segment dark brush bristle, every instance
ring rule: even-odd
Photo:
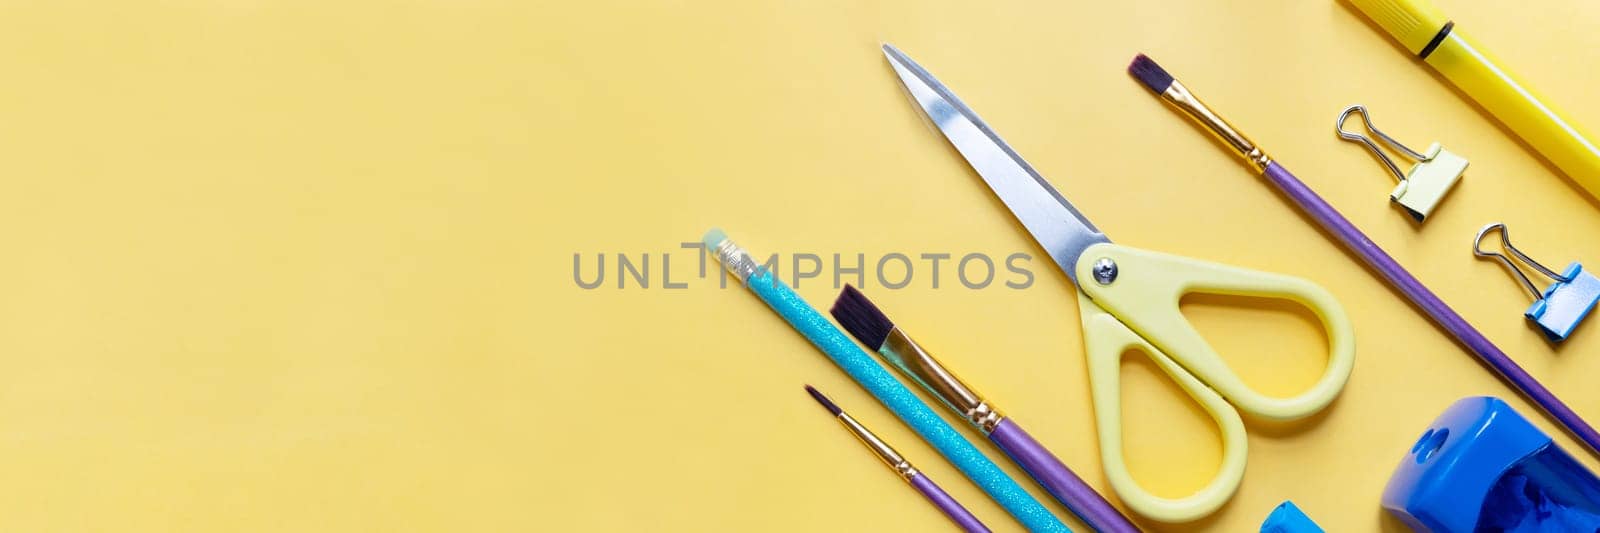
[[[830,311],[831,315],[853,336],[865,345],[876,351],[881,347],[894,325],[872,302],[851,285],[846,284]]]
[[[822,405],[835,416],[842,414],[842,410],[829,399],[812,386],[806,384],[805,389],[814,399]]]
[[[1151,59],[1143,54],[1138,54],[1128,68],[1128,72],[1138,79],[1151,90],[1158,94],[1165,92],[1175,79]]]

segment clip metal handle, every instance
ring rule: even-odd
[[[1475,256],[1493,258],[1499,261],[1516,276],[1536,301],[1542,297],[1537,287],[1525,273],[1507,256],[1500,253],[1484,251],[1481,247],[1481,242],[1486,234],[1495,230],[1499,230],[1503,249],[1509,252],[1519,260],[1532,267],[1545,276],[1558,282],[1569,282],[1573,279],[1557,273],[1531,258],[1513,246],[1509,240],[1509,234],[1506,225],[1500,222],[1495,222],[1487,225],[1479,230],[1474,239],[1473,246],[1473,252]]]
[[[1389,156],[1384,153],[1373,140],[1360,134],[1344,131],[1343,124],[1352,113],[1359,113],[1367,129],[1392,148],[1403,153],[1409,157],[1420,162],[1432,161],[1432,157],[1417,152],[1404,145],[1376,128],[1370,118],[1370,114],[1364,106],[1359,104],[1350,106],[1344,109],[1337,118],[1335,126],[1337,135],[1342,139],[1361,142],[1367,146],[1370,150],[1394,175],[1399,181],[1404,181],[1408,178],[1399,168]]]

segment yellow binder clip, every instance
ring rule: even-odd
[[[1463,157],[1443,149],[1439,143],[1433,142],[1424,153],[1419,153],[1407,147],[1375,128],[1365,107],[1361,105],[1353,105],[1343,110],[1336,121],[1336,132],[1340,138],[1364,143],[1400,181],[1390,195],[1391,201],[1399,205],[1419,223],[1423,221],[1460,179],[1469,162]],[[1343,124],[1350,114],[1360,112],[1367,129],[1393,149],[1417,161],[1407,173],[1403,174],[1395,163],[1368,137],[1343,130]]]

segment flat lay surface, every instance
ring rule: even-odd
[[[908,98],[879,48],[890,42],[937,76],[1112,240],[1121,245],[1305,278],[1332,292],[1349,314],[1357,341],[1355,368],[1341,395],[1321,413],[1287,424],[1246,417],[1249,462],[1238,492],[1215,514],[1188,524],[1137,523],[1158,531],[1251,531],[1286,498],[1329,531],[1404,531],[1377,506],[1389,473],[1431,420],[1463,395],[1501,396],[1591,469],[1598,461],[1320,231],[1255,173],[1124,71],[1136,53],[1148,54],[1335,207],[1579,414],[1600,424],[1600,325],[1580,323],[1567,341],[1553,345],[1522,317],[1532,298],[1500,265],[1472,257],[1471,238],[1487,222],[1506,222],[1515,246],[1558,271],[1574,260],[1600,269],[1600,205],[1347,4],[1336,2],[665,2],[28,2],[0,6],[0,72],[0,165],[10,186],[0,198],[0,353],[0,472],[0,531],[664,531],[953,530],[948,521],[816,406],[801,387],[813,384],[997,532],[1021,527],[751,293],[718,283],[717,266],[690,245],[715,226],[759,258],[778,253],[778,276],[824,313],[848,282],[1115,504],[1102,472],[1074,286]],[[1436,0],[1461,30],[1576,123],[1599,132],[1600,5],[1574,0],[1519,6],[1479,0]],[[1205,485],[1221,463],[1220,435],[1205,413],[1141,355],[1122,362],[1124,452],[1133,477],[1154,494],[1176,498]],[[1254,390],[1281,398],[1308,388],[1321,375],[1328,343],[1314,314],[1279,302],[1200,295],[1184,299],[1183,312]],[[1420,225],[1388,201],[1396,180],[1364,147],[1335,137],[1334,118],[1349,104],[1364,104],[1380,130],[1419,151],[1435,142],[1471,161],[1464,177]],[[941,414],[1069,526],[1082,526],[981,436],[941,409]]]

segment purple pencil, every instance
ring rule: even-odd
[[[1129,72],[1145,86],[1211,131],[1258,170],[1283,194],[1341,244],[1358,256],[1382,278],[1510,385],[1539,407],[1596,455],[1600,455],[1600,432],[1598,432],[1427,288],[1328,203],[1210,109],[1152,60],[1140,53],[1129,66]]]
[[[926,476],[916,469],[895,450],[858,422],[812,386],[806,384],[805,389],[814,399],[824,407],[848,430],[870,449],[887,465],[910,484],[916,490],[932,503],[944,514],[964,530],[971,533],[989,533],[990,530],[958,502]]]
[[[919,384],[953,411],[964,418],[986,436],[1053,496],[1098,533],[1137,533],[1139,528],[1015,422],[1002,414],[921,347],[858,290],[847,283],[830,312],[850,334],[879,354],[895,368]]]

